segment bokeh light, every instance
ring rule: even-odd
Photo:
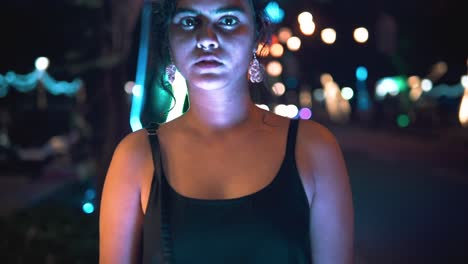
[[[280,82],[276,82],[278,83],[273,84],[272,89],[273,93],[277,96],[281,96],[285,94],[286,88],[284,84]]]
[[[423,91],[428,92],[432,90],[433,86],[433,84],[431,80],[427,79],[423,79],[421,83],[421,88],[422,86]]]
[[[292,51],[296,51],[300,49],[301,45],[301,40],[297,37],[293,36],[287,40],[287,47]]]
[[[297,118],[299,113],[299,110],[297,106],[292,104],[290,104],[286,106],[286,116],[290,118]]]
[[[271,111],[270,110],[268,106],[264,104],[256,104],[256,106],[267,111]]]
[[[35,66],[37,70],[44,71],[48,68],[49,64],[49,59],[45,57],[38,57],[35,62]]]
[[[320,76],[320,81],[323,87],[324,86],[328,83],[331,82],[333,82],[333,78],[330,74],[326,73],[325,73]]]
[[[306,11],[307,12],[303,12],[298,15],[298,20],[299,24],[307,24],[313,21],[313,17],[311,13]]]
[[[272,45],[271,44],[270,51],[271,56],[276,57],[281,57],[284,53],[284,49],[281,43],[276,43]]]
[[[313,96],[315,100],[319,102],[323,102],[325,99],[325,94],[324,89],[320,88],[319,89],[315,89],[313,92]]]
[[[364,43],[368,41],[369,35],[369,33],[367,29],[363,27],[359,27],[354,30],[353,36],[356,42],[360,43]]]
[[[301,119],[305,120],[309,120],[312,116],[312,111],[308,108],[303,108],[299,111],[299,115]]]
[[[463,75],[465,76],[462,76],[460,81],[462,85],[465,89],[468,89],[468,75]]]
[[[133,86],[132,92],[133,96],[137,97],[141,97],[143,93],[143,89],[141,85],[136,84],[136,85]]]
[[[362,81],[366,81],[368,77],[368,72],[367,68],[363,66],[359,66],[356,70],[356,76],[357,80]]]
[[[274,112],[275,113],[278,115],[282,116],[287,117],[287,106],[283,104],[280,104],[276,106],[275,105]]]
[[[95,209],[94,205],[91,202],[87,202],[82,205],[82,209],[84,213],[89,214],[93,213]]]
[[[305,24],[301,24],[300,27],[301,32],[305,35],[308,36],[312,35],[315,31],[316,26],[314,22],[312,22]]]
[[[402,114],[397,117],[397,124],[398,126],[403,128],[408,127],[410,123],[410,119],[408,115],[404,114]]]
[[[280,76],[283,70],[283,68],[280,62],[276,61],[272,61],[267,64],[266,70],[269,75],[273,77],[277,77]]]
[[[128,94],[132,94],[133,88],[135,84],[135,82],[131,81],[127,81],[129,82],[125,83],[124,87],[124,91]]]
[[[283,43],[283,44],[287,43],[288,39],[292,37],[292,33],[291,29],[290,29],[286,27],[282,27],[284,28],[280,28],[278,34],[278,38],[279,42]]]
[[[383,79],[377,83],[376,90],[376,96],[382,98],[383,98],[388,94],[394,95],[398,94],[399,90],[398,89],[398,85],[393,79],[389,78],[385,78]]]
[[[302,90],[299,95],[299,101],[301,106],[304,107],[311,107],[312,105],[312,95],[310,91],[308,90]]]
[[[341,90],[341,94],[343,98],[347,100],[351,100],[353,97],[354,96],[354,92],[352,88],[348,87],[343,87]]]
[[[273,1],[271,2],[269,2],[267,6],[265,8],[265,13],[269,18],[270,21],[277,24],[282,22],[284,18],[285,14],[285,11],[281,8],[277,2]]]
[[[337,36],[336,37],[336,32],[334,29],[330,28],[326,28],[321,31],[321,37],[323,42],[330,45],[331,44],[335,43]]]

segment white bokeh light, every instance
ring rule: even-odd
[[[321,31],[321,37],[323,42],[327,44],[331,44],[335,43],[337,36],[336,37],[336,32],[334,29],[330,28],[326,28]]]
[[[35,64],[36,69],[41,70],[39,71],[44,71],[48,68],[49,64],[49,59],[45,57],[40,57],[36,59]]]
[[[461,78],[461,82],[462,86],[466,89],[468,89],[468,75],[463,75]]]
[[[280,62],[276,61],[271,61],[271,62],[267,64],[266,70],[269,75],[273,77],[275,77],[280,76],[283,70],[283,68]]]
[[[287,106],[283,104],[281,104],[277,105],[274,109],[274,113],[276,113],[278,115],[286,117],[289,115],[287,115],[288,111],[288,107]]]
[[[354,95],[354,90],[353,92],[352,88],[348,87],[343,87],[341,90],[341,94],[344,99],[348,100],[352,99]]]
[[[132,81],[128,81],[124,86],[124,89],[127,94],[132,94],[133,88],[135,84],[136,83]]]
[[[280,82],[276,82],[278,83],[273,84],[272,89],[273,93],[277,96],[281,96],[285,94],[286,88],[284,84]]]
[[[298,15],[298,20],[299,24],[307,24],[313,21],[313,17],[311,13],[306,11],[307,12],[302,12],[302,13]]]
[[[315,31],[315,29],[316,27],[314,22],[312,22],[305,24],[301,24],[300,27],[301,32],[305,35],[308,36],[312,35]]]
[[[137,85],[134,85],[132,90],[133,96],[137,97],[141,97],[143,92],[143,89],[141,85],[135,84]]]
[[[271,111],[270,110],[268,106],[264,104],[256,104],[256,106],[267,111]]]
[[[422,86],[423,91],[428,92],[432,90],[433,86],[433,84],[431,80],[427,79],[423,79],[421,83],[421,88]]]
[[[287,40],[287,47],[292,51],[296,51],[300,49],[301,45],[301,40],[297,37],[293,36]]]
[[[369,33],[367,29],[363,27],[360,27],[355,29],[353,34],[355,41],[359,43],[363,43],[367,42],[369,37]]]

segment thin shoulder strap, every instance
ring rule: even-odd
[[[162,160],[160,150],[160,145],[158,136],[157,131],[158,133],[159,123],[150,123],[146,129],[148,134],[151,148],[154,166],[154,176],[152,186],[153,192],[156,191],[157,207],[157,213],[160,217],[160,231],[158,240],[162,242],[160,248],[156,247],[157,251],[155,255],[158,260],[157,263],[169,264],[171,256],[171,239],[169,227],[169,212],[166,200],[166,195],[163,191],[162,176]]]
[[[288,130],[287,141],[287,146],[286,153],[287,157],[292,158],[296,157],[295,156],[295,150],[297,135],[299,120],[297,119],[291,119],[290,122]]]
[[[159,127],[159,123],[150,123],[148,127],[146,128],[149,138],[152,154],[155,171],[157,168],[156,164],[157,166],[158,164],[158,168],[161,160],[160,153],[159,149],[160,149],[158,136],[157,135],[157,131]]]

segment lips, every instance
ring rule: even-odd
[[[200,61],[195,64],[195,65],[202,68],[214,68],[222,65],[222,63],[215,61]]]
[[[218,67],[222,65],[221,61],[216,57],[211,55],[207,56],[203,56],[197,59],[195,65],[197,67],[209,69]]]

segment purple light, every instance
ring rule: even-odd
[[[312,111],[308,108],[303,108],[299,111],[299,115],[301,119],[306,120],[310,119],[312,116]]]

